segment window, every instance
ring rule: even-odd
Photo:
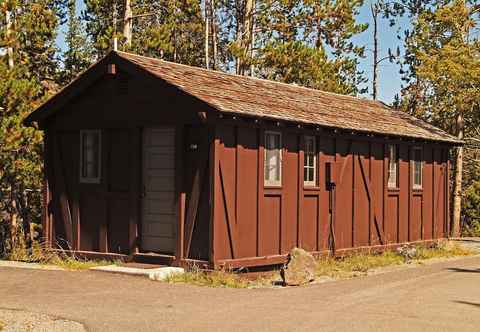
[[[281,134],[277,132],[265,132],[265,162],[264,185],[270,185],[277,186],[281,185]]]
[[[421,148],[414,148],[413,151],[413,189],[421,189],[422,187],[422,170],[423,166],[422,161],[422,152]]]
[[[80,133],[80,183],[100,183],[101,157],[101,135],[99,130],[81,130]]]
[[[397,150],[397,146],[392,144],[391,143],[388,147],[389,168],[388,169],[388,188],[397,188],[398,186],[398,163]]]
[[[304,163],[304,185],[313,186],[317,185],[316,184],[316,140],[314,136],[305,136]]]

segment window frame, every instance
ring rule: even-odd
[[[282,167],[283,162],[282,134],[280,131],[273,131],[269,130],[264,132],[264,168],[263,166],[264,173],[264,187],[282,187],[282,174],[283,176]],[[273,180],[267,179],[267,174],[266,170],[267,166],[267,154],[269,149],[267,148],[268,142],[268,135],[277,135],[279,138],[278,144],[279,158],[278,162],[279,172],[278,171],[279,176],[279,180]]]
[[[317,160],[318,162],[317,155],[318,151],[317,150],[317,140],[316,136],[312,135],[305,135],[303,144],[304,148],[304,157],[303,170],[304,178],[303,180],[304,186],[309,187],[316,187],[317,185],[317,177],[318,169]],[[313,181],[306,180],[305,177],[305,171],[306,169],[311,170],[309,169],[313,169]],[[309,154],[313,154],[313,167],[311,166],[306,165],[307,157],[307,155],[311,155]],[[307,141],[311,140],[313,144],[313,151],[309,152],[307,152],[308,143],[307,145]]]
[[[102,159],[102,134],[101,130],[97,129],[90,129],[86,130],[80,130],[80,140],[79,149],[80,155],[79,162],[80,160],[79,169],[79,182],[87,184],[99,184],[101,181]],[[97,165],[97,176],[95,177],[83,176],[84,164],[84,134],[93,134],[98,135],[98,147],[97,156],[98,160]]]
[[[421,147],[413,147],[412,150],[412,180],[411,178],[412,184],[412,189],[415,190],[423,190],[423,148]],[[420,165],[420,184],[416,184],[415,182],[415,178],[416,166],[418,162]],[[415,155],[416,151],[419,151],[419,160],[417,160]]]
[[[387,156],[388,160],[387,177],[387,188],[390,190],[394,190],[399,188],[399,148],[398,144],[396,144],[390,143],[392,144],[387,144],[387,151],[388,155]],[[391,180],[390,175],[394,173],[391,172],[392,158],[392,149],[393,147],[394,155],[394,160],[395,158],[393,165],[395,165],[395,183],[391,182]]]

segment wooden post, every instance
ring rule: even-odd
[[[181,192],[179,197],[178,222],[177,238],[176,255],[177,265],[181,265],[181,261],[185,259],[184,245],[185,225],[185,210],[186,194],[183,192]]]
[[[185,257],[185,240],[184,242],[185,234],[185,215],[186,195],[184,185],[184,172],[185,174],[184,162],[185,152],[184,125],[177,125],[175,133],[175,191],[178,198],[177,204],[178,208],[177,215],[176,245],[176,250],[175,254],[176,258],[176,265],[180,266]]]
[[[215,268],[217,261],[215,251],[215,232],[216,206],[215,202],[217,198],[221,193],[216,191],[219,178],[219,140],[216,134],[216,124],[215,124],[209,128],[209,152],[209,164],[210,186],[210,214],[209,237],[210,254],[209,257],[210,266]]]
[[[129,244],[130,254],[135,254],[139,252],[138,233],[138,226],[141,216],[140,199],[141,159],[141,132],[140,128],[133,128],[131,131],[130,149],[132,157],[132,168],[130,176],[130,205],[129,228]]]

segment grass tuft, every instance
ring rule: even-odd
[[[324,257],[318,259],[316,271],[316,276],[327,276],[333,278],[347,278],[365,274],[370,270],[382,267],[403,264],[405,261],[403,257],[396,253],[391,251],[386,251],[379,254],[357,254],[340,258]]]
[[[229,271],[220,270],[218,271],[210,271],[202,270],[195,266],[194,266],[189,270],[184,273],[172,274],[164,281],[171,283],[183,283],[201,286],[215,287],[236,288],[250,288],[270,286],[273,284],[273,272],[271,277],[262,277],[254,280],[250,280],[240,274]]]
[[[456,243],[450,241],[446,241],[440,243],[433,247],[415,246],[416,252],[413,258],[415,260],[425,260],[435,258],[449,258],[459,256],[467,256],[472,255],[477,253],[472,250],[463,247]]]
[[[335,279],[342,279],[362,276],[375,269],[390,266],[396,266],[408,263],[412,261],[419,262],[434,258],[447,258],[451,257],[472,255],[477,252],[466,249],[456,243],[445,241],[431,247],[423,246],[404,246],[395,251],[385,251],[381,253],[366,253],[356,254],[339,258],[326,257],[322,257],[317,260],[316,273],[316,277],[329,277]],[[164,281],[171,283],[182,283],[195,285],[212,287],[245,288],[270,287],[278,280],[278,275],[274,271],[269,275],[252,280],[247,278],[240,273],[234,273],[231,271],[206,271],[194,266],[187,272],[180,274],[173,274]]]
[[[338,279],[341,278],[347,278],[364,275],[369,271],[378,268],[389,266],[401,265],[412,261],[419,262],[434,258],[446,258],[472,255],[477,253],[450,241],[445,241],[430,247],[422,245],[412,246],[404,246],[395,251],[387,251],[380,253],[375,253],[357,254],[340,258],[323,257],[318,260],[316,272],[316,276],[326,276]]]
[[[121,263],[116,261],[102,260],[91,260],[83,259],[78,257],[66,256],[56,255],[54,258],[43,264],[48,264],[55,265],[68,270],[87,270],[93,267],[111,265],[117,265]]]
[[[33,242],[32,247],[29,249],[21,245],[12,247],[11,251],[5,258],[9,260],[43,264],[44,265],[55,265],[68,270],[85,270],[93,267],[106,265],[119,264],[117,261],[101,260],[89,260],[78,257],[65,251],[52,251],[43,244],[38,242]]]

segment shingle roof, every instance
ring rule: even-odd
[[[207,103],[221,112],[234,113],[257,117],[290,121],[378,134],[383,134],[457,143],[462,142],[442,130],[404,112],[395,110],[380,102],[326,92],[284,83],[236,75],[179,64],[123,52],[116,52],[120,57],[134,63],[156,76]]]
[[[402,111],[395,110],[380,102],[349,96],[336,94],[284,83],[237,75],[174,63],[124,52],[112,51],[39,107],[24,120],[26,124],[44,119],[55,113],[80,90],[84,89],[96,78],[104,73],[103,66],[116,56],[144,70],[206,103],[221,112],[274,120],[281,120],[360,132],[392,136],[402,136],[411,138],[446,142],[461,145],[462,141],[435,127]]]

